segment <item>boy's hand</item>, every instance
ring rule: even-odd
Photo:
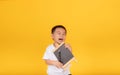
[[[54,65],[58,68],[63,68],[63,64],[62,63],[58,61],[54,61]]]
[[[59,62],[60,61],[46,59],[46,61],[45,59],[46,64],[51,65],[53,65],[57,67],[58,68],[63,68],[63,64]]]
[[[72,53],[72,49],[70,45],[69,44],[65,44],[66,49],[67,47]]]

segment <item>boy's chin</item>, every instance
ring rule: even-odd
[[[65,41],[59,41],[61,42],[57,42],[57,44],[60,44],[64,42]]]

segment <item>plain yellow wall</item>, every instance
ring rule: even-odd
[[[70,43],[72,46],[74,55],[78,61],[77,63],[73,62],[72,61],[71,71],[73,75],[108,75],[106,74],[120,75],[120,1],[118,0],[0,0],[0,75],[4,74],[5,75],[46,75],[46,70],[47,66],[46,65],[42,59],[42,57],[46,47],[54,41],[51,40],[50,29],[55,25],[60,24],[64,25],[67,29],[68,31],[67,38],[66,42]]]

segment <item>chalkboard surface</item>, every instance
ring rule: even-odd
[[[65,48],[65,44],[64,43],[60,45],[54,52],[54,53],[58,60],[60,62],[64,65],[63,67],[65,67],[65,64],[66,65],[70,63],[73,59],[74,57],[70,50],[67,48]]]

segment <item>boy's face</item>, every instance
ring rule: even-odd
[[[62,28],[56,28],[52,35],[52,37],[54,41],[54,42],[59,44],[65,41],[66,35],[66,33],[64,29]]]

